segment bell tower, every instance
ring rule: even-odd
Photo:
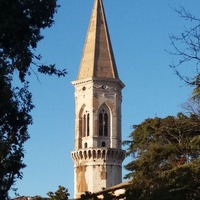
[[[121,183],[122,179],[122,162],[125,156],[125,152],[121,148],[121,104],[122,98],[121,91],[125,85],[123,83],[119,78],[111,44],[103,6],[102,0],[95,0],[84,48],[78,75],[76,80],[72,82],[75,88],[75,150],[71,154],[74,164],[74,181],[75,193],[74,197],[77,198],[86,191],[93,192],[97,192],[114,185]]]

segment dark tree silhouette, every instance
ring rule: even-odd
[[[13,185],[17,178],[22,178],[22,174],[21,170],[26,166],[23,162],[24,152],[24,143],[29,139],[28,126],[33,123],[30,113],[33,108],[32,95],[29,89],[29,83],[27,80],[27,76],[38,71],[45,74],[61,76],[65,76],[66,71],[56,69],[55,65],[47,65],[38,64],[42,59],[41,55],[35,55],[35,50],[39,41],[44,38],[41,34],[41,30],[52,26],[53,22],[53,17],[57,10],[58,6],[56,0],[0,0],[0,200],[8,199],[8,192],[12,185]],[[14,72],[19,74],[19,82],[22,82],[17,86],[13,84],[13,76]]]

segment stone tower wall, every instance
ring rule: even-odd
[[[124,150],[109,148],[111,149],[105,148],[91,148],[89,149],[81,149],[77,151],[72,152],[72,157],[75,163],[75,185],[77,193],[76,194],[76,198],[80,197],[81,194],[85,193],[85,191],[96,192],[100,191],[106,188],[120,183],[121,181],[122,174],[121,163],[124,158]]]
[[[121,165],[124,158],[124,152],[121,148],[121,87],[118,81],[105,79],[89,79],[73,82],[75,87],[76,121],[75,130],[76,128],[75,137],[75,151],[72,152],[72,157],[75,164],[74,170],[75,176],[75,197],[77,198],[86,191],[93,192],[97,192],[105,188],[121,183],[122,179]],[[109,116],[108,136],[99,136],[98,123],[99,113],[101,109],[107,109]],[[83,136],[83,116],[85,112],[89,115],[89,134]]]
[[[103,6],[102,0],[94,0],[94,4],[84,48],[77,79],[71,83],[75,86],[75,151],[72,152],[72,158],[74,162],[75,184],[75,198],[78,198],[83,193],[87,191],[92,192],[96,192],[108,187],[118,184],[122,181],[121,168],[125,153],[121,148],[121,103],[122,99],[121,95],[121,91],[124,85],[119,78],[113,53],[109,34]]]

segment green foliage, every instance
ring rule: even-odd
[[[45,199],[40,196],[36,196],[31,199],[33,200],[43,200]]]
[[[48,197],[49,198],[44,198],[40,196],[37,196],[33,197],[33,200],[48,200],[46,199],[51,200],[68,200],[68,196],[69,196],[68,190],[64,187],[62,186],[58,186],[58,190],[55,192],[49,192],[47,193]]]
[[[124,167],[131,172],[125,177],[133,179],[133,184],[129,190],[127,190],[127,199],[155,199],[166,199],[170,200],[181,199],[195,200],[200,198],[200,164],[200,118],[196,115],[187,116],[180,113],[176,117],[170,116],[163,118],[146,119],[141,125],[134,126],[134,130],[131,135],[131,140],[125,142],[129,144],[128,151],[128,155],[133,155],[133,160]]]
[[[80,199],[83,200],[101,200],[99,199],[106,200],[114,200],[119,199],[113,194],[111,193],[113,192],[104,192],[102,196],[104,197],[102,198],[98,198],[98,195],[97,194],[86,191],[85,194],[82,194]]]
[[[64,187],[63,186],[59,186],[57,191],[55,192],[48,192],[47,195],[48,195],[50,200],[68,200],[68,196],[69,196],[68,190]]]
[[[117,200],[118,198],[111,192],[105,192],[103,195],[103,200]]]
[[[12,88],[11,86],[10,79],[2,77],[2,72],[0,75],[0,199],[7,199],[7,193],[11,186],[17,178],[22,178],[22,174],[20,170],[24,168],[25,164],[22,161],[24,156],[24,152],[23,145],[29,137],[28,132],[28,125],[32,123],[32,118],[29,114],[33,107],[31,98],[31,94],[28,90],[28,84],[24,82],[24,86],[21,88],[16,88],[18,87]]]
[[[35,75],[37,71],[45,74],[61,76],[65,76],[66,72],[65,70],[59,70],[55,68],[55,65],[46,66],[41,64],[38,64],[42,59],[41,55],[35,55],[35,51],[37,44],[43,37],[41,34],[41,30],[52,26],[53,22],[53,17],[57,10],[58,6],[56,0],[0,0],[0,199],[3,200],[8,198],[8,191],[15,182],[17,178],[22,178],[22,174],[21,170],[26,166],[23,162],[24,152],[24,143],[29,139],[28,126],[33,123],[30,113],[33,108],[32,95],[29,90],[29,83],[26,79],[33,71]],[[14,72],[18,72],[21,84],[17,87],[13,85],[13,76]]]
[[[99,200],[99,199],[95,193],[93,193],[86,191],[84,195],[83,193],[81,196],[81,200]]]
[[[35,63],[42,59],[41,55],[35,55],[33,50],[37,48],[37,44],[43,37],[40,33],[42,29],[49,27],[53,24],[53,16],[57,9],[57,5],[56,0],[42,0],[44,1],[36,0],[15,0],[17,1],[9,0],[1,0],[0,3],[0,50],[0,59],[1,67],[4,66],[9,70],[9,74],[16,70],[19,72],[19,76],[22,82],[23,80],[24,82],[26,74],[31,73],[30,64],[34,64],[39,70],[43,72],[44,65],[43,67]],[[51,72],[48,73],[52,74]]]

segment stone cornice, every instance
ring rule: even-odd
[[[90,159],[92,162],[96,161],[100,160],[99,161],[114,162],[119,163],[121,164],[125,157],[125,151],[121,149],[109,148],[85,148],[87,149],[82,148],[84,149],[80,149],[71,152],[71,156],[73,160],[75,163],[79,163],[82,161],[88,161],[89,163]]]

